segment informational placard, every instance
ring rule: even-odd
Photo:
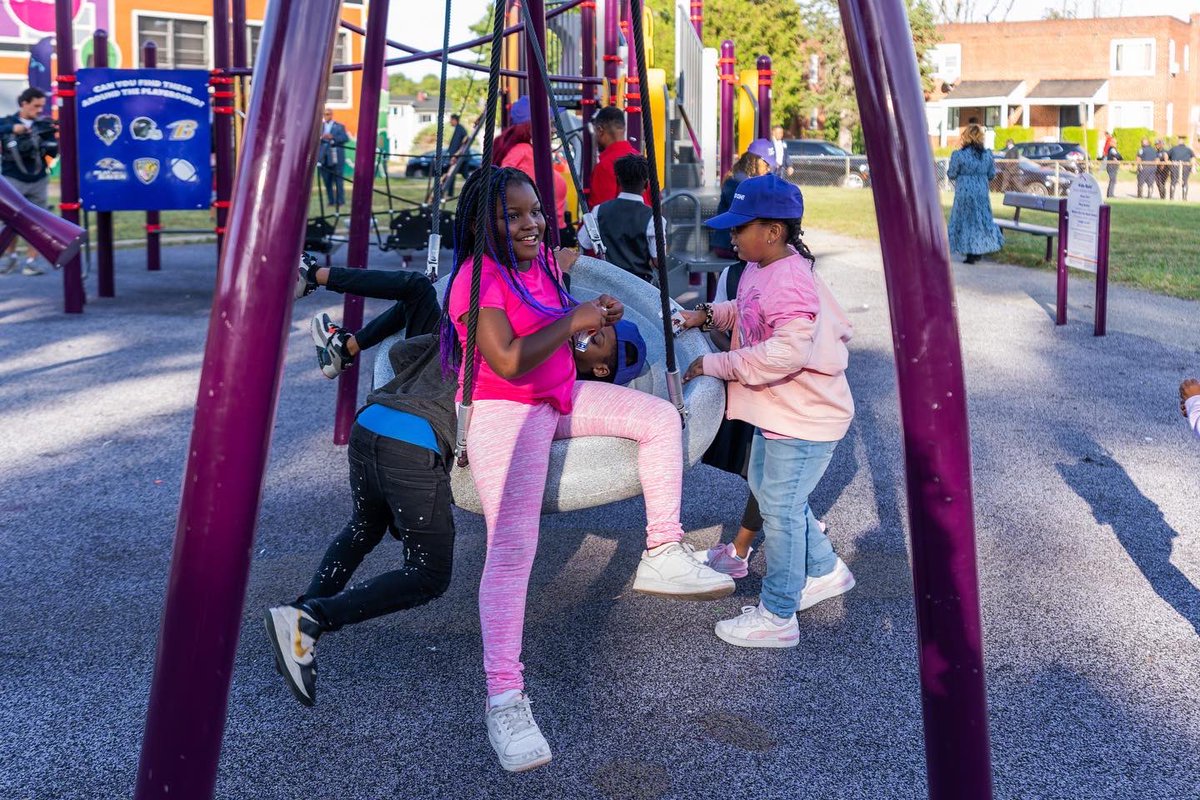
[[[212,195],[209,75],[205,70],[117,69],[94,68],[77,70],[78,141],[81,201],[85,208],[100,211],[194,209],[210,208]]]
[[[1068,267],[1094,272],[1097,270],[1100,221],[1101,191],[1098,183],[1090,174],[1084,173],[1074,178],[1067,196],[1068,229],[1065,260]]]

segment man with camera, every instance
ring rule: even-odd
[[[2,146],[0,153],[0,174],[28,200],[41,208],[47,208],[49,179],[46,158],[58,155],[57,126],[53,120],[41,116],[46,104],[46,94],[40,90],[30,86],[17,97],[20,109],[17,113],[0,118],[0,142]],[[18,258],[15,240],[0,260],[0,273],[11,273],[18,267]],[[26,256],[22,266],[22,274],[30,276],[44,274],[36,264],[37,254],[32,246],[27,245]]]

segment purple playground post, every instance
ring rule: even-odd
[[[595,159],[594,144],[590,124],[596,108],[596,93],[594,84],[584,83],[581,88],[582,134],[580,153],[581,167],[581,180],[585,195],[590,191],[592,166]],[[596,7],[595,0],[586,0],[580,5],[581,29],[581,78],[592,78],[596,76]]]
[[[933,800],[990,800],[992,786],[976,556],[966,395],[945,224],[935,177],[917,61],[903,0],[841,0],[840,7],[871,170],[891,317],[904,447],[929,796]]]
[[[79,180],[77,147],[76,86],[71,0],[55,0],[57,71],[57,95],[59,99],[59,130],[60,208],[64,219],[77,225],[80,221]],[[64,296],[64,312],[69,313],[82,313],[86,298],[80,257],[76,255],[63,266]]]
[[[352,187],[349,240],[347,250],[347,267],[367,269],[371,243],[376,147],[380,98],[384,74],[383,62],[386,56],[386,32],[389,4],[388,0],[373,0],[368,10],[355,154],[354,177]],[[359,368],[357,362],[342,371],[338,383],[334,429],[334,444],[341,445],[347,444],[357,408]],[[347,293],[343,303],[342,326],[354,332],[363,325],[364,299]]]
[[[322,0],[271,0],[261,37],[261,69],[255,79],[226,247],[219,262],[162,620],[134,799],[203,800],[213,796],[234,661],[240,630],[255,527],[291,320],[292,289],[308,212],[307,204],[293,199],[308,197],[315,166],[319,114],[325,93],[340,5]],[[245,352],[247,336],[254,340],[253,353]]]
[[[1058,240],[1056,270],[1056,326],[1067,324],[1068,269],[1066,265],[1066,255],[1069,231],[1069,214],[1065,200],[1059,206],[1058,229]]]
[[[1099,209],[1099,223],[1096,286],[1094,336],[1106,336],[1107,297],[1109,262],[1111,206],[1106,203],[1102,203]]]
[[[161,267],[161,221],[160,211],[146,211],[146,259],[148,271],[159,271]],[[143,67],[148,68],[154,68],[157,64],[157,44],[152,41],[147,41],[142,47]]]
[[[216,228],[218,258],[222,250],[227,227],[234,172],[233,168],[234,150],[233,116],[234,106],[233,78],[227,72],[231,66],[230,0],[213,0],[213,50],[214,70],[210,82],[214,89],[212,94],[213,132],[215,147],[216,187]]]
[[[619,38],[620,14],[618,6],[622,0],[606,0],[604,7],[604,76],[607,87],[607,105],[615,105],[618,91],[618,81],[621,58],[619,54]]]
[[[645,153],[642,131],[642,89],[640,83],[637,60],[632,35],[632,24],[641,24],[641,20],[633,20],[629,0],[620,0],[620,25],[626,44],[625,96],[626,136],[628,142],[639,152]]]
[[[771,130],[772,126],[771,111],[773,75],[771,57],[766,55],[760,55],[757,60],[756,65],[758,72],[758,129],[757,138],[771,139]]]
[[[97,273],[98,293],[99,297],[115,297],[115,285],[113,241],[113,219],[112,212],[96,212],[97,256]],[[105,68],[109,66],[108,49],[108,33],[103,30],[95,30],[93,37],[93,51],[94,67]]]
[[[703,0],[691,0],[690,5],[690,20],[698,37],[703,41]]]
[[[719,179],[723,180],[732,168],[735,158],[734,116],[735,94],[737,89],[735,71],[735,53],[734,44],[730,39],[721,42],[718,62],[720,86],[720,119],[719,140],[720,144],[718,169]]]
[[[532,25],[532,30],[526,29],[524,61],[526,65],[532,144],[534,156],[535,178],[540,196],[550,210],[556,208],[553,175],[551,126],[549,107],[549,87],[542,79],[533,48],[533,41],[545,53],[546,29],[544,0],[526,0],[526,5]],[[557,224],[547,225],[546,240],[553,248],[559,245],[559,232]],[[547,218],[555,218],[552,213]]]

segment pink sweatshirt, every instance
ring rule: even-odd
[[[727,381],[727,417],[752,423],[767,434],[813,441],[837,441],[844,436],[854,415],[854,403],[845,374],[849,356],[846,344],[853,334],[852,324],[823,281],[814,273],[811,262],[796,253],[764,268],[755,263],[748,264],[739,282],[736,300],[712,305],[714,324],[723,331],[733,330],[731,351],[704,355],[704,373]]]

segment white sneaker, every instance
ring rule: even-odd
[[[852,573],[839,556],[833,571],[827,575],[819,577],[808,577],[801,594],[797,610],[803,611],[823,601],[845,593],[855,586],[856,581]]]
[[[9,274],[13,272],[18,268],[19,262],[19,256],[14,253],[0,259],[0,274]]]
[[[43,270],[37,266],[35,259],[27,258],[23,263],[21,274],[24,276],[39,276],[45,274]]]
[[[284,605],[271,608],[265,614],[264,623],[275,658],[276,669],[284,678],[295,697],[304,705],[311,706],[315,703],[316,664],[315,659],[315,642],[320,633],[320,627],[308,613],[294,606]]]
[[[511,772],[521,772],[531,770],[549,763],[552,757],[549,746],[532,715],[531,702],[526,694],[521,693],[511,702],[489,709],[486,716],[486,722],[489,739],[503,768]]]
[[[688,600],[711,600],[726,597],[734,592],[735,584],[732,578],[718,572],[698,560],[689,546],[679,542],[673,542],[643,553],[637,569],[633,590],[645,594]]]
[[[783,621],[761,605],[755,606],[746,606],[742,608],[742,614],[735,618],[719,621],[715,627],[715,634],[725,642],[742,647],[765,648],[789,648],[797,646],[799,639],[798,625],[795,614]]]

